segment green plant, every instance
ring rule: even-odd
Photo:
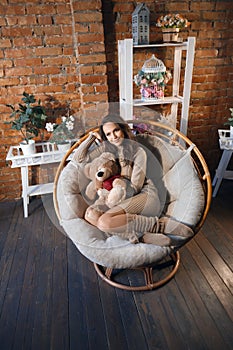
[[[231,117],[229,117],[227,122],[225,123],[224,124],[224,125],[228,125],[233,127],[233,108],[229,108],[229,109],[231,113]]]
[[[45,109],[41,105],[41,101],[39,100],[37,105],[34,95],[24,92],[22,100],[24,102],[19,104],[19,108],[17,108],[11,104],[7,104],[7,107],[10,107],[12,111],[10,118],[14,118],[14,120],[5,123],[11,125],[11,129],[17,130],[21,132],[24,140],[28,143],[30,139],[40,134],[44,128],[45,124],[45,121],[47,117],[45,113]]]

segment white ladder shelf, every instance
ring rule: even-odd
[[[133,115],[133,106],[142,106],[160,104],[171,104],[171,113],[177,120],[178,103],[182,105],[180,126],[180,130],[183,134],[187,135],[188,120],[192,79],[195,50],[195,44],[196,40],[195,37],[189,37],[186,42],[178,43],[166,43],[146,45],[141,45],[133,46],[133,39],[118,40],[118,55],[119,77],[119,88],[120,112],[122,117],[127,120],[131,120]],[[133,51],[142,48],[146,48],[149,50],[161,47],[174,47],[173,83],[172,90],[172,95],[164,98],[165,99],[160,99],[148,101],[133,98]],[[186,50],[186,60],[184,76],[184,86],[182,96],[179,91],[180,84],[182,52]]]

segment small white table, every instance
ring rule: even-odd
[[[36,153],[31,155],[24,156],[19,146],[11,146],[8,152],[6,159],[7,161],[11,161],[11,168],[21,167],[22,194],[24,213],[24,217],[27,218],[28,217],[28,213],[29,197],[39,195],[51,193],[53,192],[53,182],[33,185],[29,185],[29,167],[45,164],[57,163],[61,161],[67,151],[60,151],[55,149],[56,145],[48,142],[44,142],[40,143],[36,143]]]
[[[214,197],[216,196],[220,186],[223,179],[226,179],[233,180],[233,171],[231,170],[227,170],[227,168],[233,152],[233,137],[230,136],[229,130],[218,129],[219,137],[219,143],[220,147],[223,151],[223,153],[219,163],[213,180],[212,185],[214,188],[212,196]]]

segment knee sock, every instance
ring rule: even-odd
[[[158,219],[157,217],[148,217],[140,215],[135,214],[132,219],[128,222],[127,226],[128,228],[128,232],[135,232],[139,234],[138,238],[139,237],[141,236],[140,233],[143,234],[145,233],[143,232],[156,232],[157,225]]]
[[[132,243],[137,243],[139,242],[139,238],[143,236],[145,232],[156,232],[157,223],[158,219],[157,217],[148,217],[140,215],[134,214],[135,215],[128,214],[129,217],[127,225],[124,231],[120,232],[114,232],[114,235],[116,235],[128,240]]]

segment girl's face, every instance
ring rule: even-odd
[[[112,122],[108,122],[103,125],[103,131],[108,141],[112,144],[116,146],[120,146],[122,143],[124,138],[124,134],[119,125]]]

